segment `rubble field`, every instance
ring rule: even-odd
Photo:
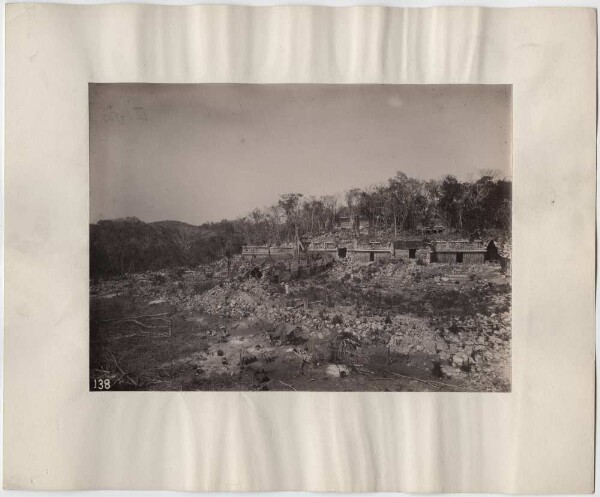
[[[271,259],[251,260],[238,257],[188,269],[164,270],[93,282],[90,289],[90,385],[96,380],[109,380],[111,390],[337,391],[499,391],[511,390],[511,283],[496,263],[419,265],[415,261],[393,260],[363,263],[337,259],[320,272],[282,281],[270,277],[277,262]]]

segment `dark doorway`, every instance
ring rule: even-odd
[[[416,257],[416,249],[409,249],[409,259],[415,259]]]
[[[338,257],[341,258],[345,258],[347,253],[347,248],[338,248]]]
[[[375,260],[375,256],[374,252],[370,252],[369,257],[369,261],[371,261],[371,262]]]
[[[457,253],[456,256],[456,262],[459,263],[463,263],[463,253]]]
[[[499,257],[498,249],[494,241],[490,241],[487,247],[485,255],[485,260],[488,261],[496,261],[500,258]]]

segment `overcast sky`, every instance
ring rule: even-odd
[[[247,215],[252,209],[273,204],[282,193],[295,192],[308,196],[341,193],[350,188],[367,186],[384,182],[398,171],[423,179],[439,178],[450,173],[462,179],[476,178],[481,169],[494,169],[511,178],[511,86],[485,85],[197,85],[102,84],[90,86],[90,184],[91,222],[135,215],[144,221],[175,220],[196,224]]]

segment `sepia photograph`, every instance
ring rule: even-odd
[[[89,391],[232,391],[511,392],[511,339],[512,86],[504,85],[144,84],[89,84],[90,209],[89,244]]]

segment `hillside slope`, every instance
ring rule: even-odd
[[[94,279],[98,278],[179,266],[190,266],[212,261],[223,256],[224,247],[233,246],[232,250],[238,251],[242,242],[221,223],[196,226],[176,221],[166,221],[146,223],[136,218],[125,218],[114,220],[103,220],[90,225],[90,276]]]

